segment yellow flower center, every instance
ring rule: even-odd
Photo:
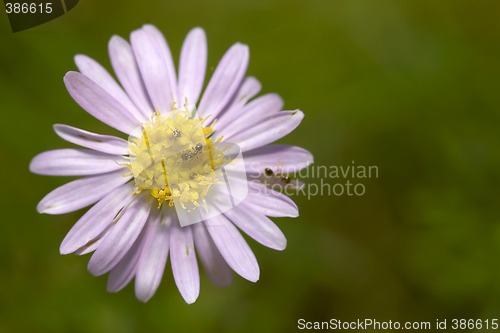
[[[177,109],[165,114],[154,113],[150,122],[145,123],[130,136],[129,143],[130,162],[129,167],[134,177],[138,194],[146,190],[157,200],[159,207],[165,203],[172,207],[176,203],[180,204],[184,209],[191,210],[198,207],[217,180],[214,172],[222,163],[224,156],[222,152],[217,149],[210,138],[213,131],[212,125],[204,127],[203,120],[184,110]]]

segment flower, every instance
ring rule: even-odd
[[[247,280],[255,282],[259,279],[259,266],[253,253],[237,227],[258,242],[273,249],[282,250],[287,246],[285,236],[268,217],[298,217],[298,208],[290,198],[280,192],[268,189],[269,184],[293,182],[286,174],[293,170],[299,170],[312,163],[312,154],[299,147],[269,144],[295,130],[304,116],[300,110],[282,111],[283,101],[277,94],[271,94],[255,97],[262,87],[254,77],[244,77],[250,57],[248,47],[238,42],[226,52],[215,70],[201,97],[207,62],[207,47],[205,33],[201,28],[195,28],[187,36],[181,51],[178,77],[166,39],[153,25],[146,25],[131,34],[130,43],[115,35],[109,41],[109,53],[112,66],[120,84],[96,61],[84,55],[76,55],[75,60],[79,72],[69,71],[63,79],[70,95],[87,112],[104,123],[128,135],[129,141],[119,137],[97,134],[66,125],[56,124],[53,129],[61,138],[84,148],[46,151],[33,158],[29,167],[33,173],[62,176],[85,176],[55,189],[44,197],[36,208],[42,214],[65,214],[93,205],[77,222],[64,239],[60,247],[61,254],[94,252],[88,264],[89,271],[96,276],[109,273],[107,288],[111,293],[121,290],[135,277],[135,292],[138,299],[145,302],[153,296],[161,281],[169,253],[175,283],[186,303],[193,303],[198,297],[200,284],[197,257],[216,286],[225,286],[231,283],[233,270]],[[200,207],[207,206],[208,193],[220,183],[213,174],[226,163],[227,149],[223,145],[229,142],[236,143],[239,152],[243,152],[244,177],[236,182],[250,178],[254,181],[244,183],[244,198],[230,207],[199,221],[181,227],[180,214],[205,211]],[[216,207],[221,200],[215,193]],[[176,154],[170,154],[172,147],[176,147]]]

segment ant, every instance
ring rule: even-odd
[[[267,166],[264,170],[265,175],[268,177],[274,176],[282,181],[286,184],[288,184],[291,182],[291,178],[289,176],[285,175],[279,175],[277,174],[275,175],[272,169],[268,167]]]
[[[194,147],[191,148],[191,150],[188,150],[181,155],[182,160],[187,161],[185,160],[191,159],[194,157],[202,150],[203,146],[201,143],[197,143]]]

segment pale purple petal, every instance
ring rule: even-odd
[[[253,76],[247,76],[243,81],[236,96],[237,97],[233,102],[233,104],[241,103],[246,104],[246,102],[255,96],[261,91],[262,87],[261,83]]]
[[[241,114],[241,110],[248,101],[260,92],[261,88],[261,83],[254,77],[249,76],[245,78],[242,83],[237,92],[224,110],[218,115],[217,120],[214,126],[215,130],[223,130],[225,126],[233,121]]]
[[[290,185],[295,189],[301,189],[305,184],[305,183],[297,179],[291,179]]]
[[[227,218],[252,238],[263,245],[276,250],[284,250],[286,247],[286,239],[284,235],[281,231],[269,218],[255,210],[252,209],[249,205],[243,202],[236,207],[224,213]]]
[[[102,153],[86,149],[57,149],[43,152],[34,157],[31,162],[29,167],[31,172],[44,175],[67,176],[80,176],[101,174],[121,169],[125,172],[124,163],[128,163],[124,157]]]
[[[139,122],[147,121],[149,119],[141,113],[123,90],[103,66],[93,59],[85,55],[77,55],[74,59],[77,66],[80,72],[92,80],[123,105],[135,118]]]
[[[249,53],[248,46],[238,43],[230,48],[225,54],[218,65],[203,94],[198,109],[201,116],[209,118],[207,123],[216,118],[233,96],[239,87],[242,81],[248,65],[249,57]]]
[[[94,252],[100,245],[102,243],[103,237],[105,237],[107,231],[106,231],[97,239],[95,241],[91,242],[80,248],[74,252],[75,254],[80,256],[85,255],[89,253]]]
[[[117,137],[97,134],[66,125],[56,124],[53,127],[57,135],[67,141],[83,147],[102,152],[115,155],[124,155],[128,154],[128,142],[125,140]]]
[[[187,36],[183,44],[180,57],[179,68],[179,103],[183,104],[186,98],[189,106],[193,106],[197,104],[203,85],[205,77],[207,58],[207,45],[205,32],[200,28],[193,28]]]
[[[207,231],[203,223],[198,223],[193,225],[193,236],[198,256],[205,269],[206,273],[213,283],[221,287],[229,286],[233,279],[232,271],[221,255]]]
[[[119,291],[125,287],[132,280],[136,273],[137,269],[137,265],[142,249],[144,245],[144,239],[145,227],[136,240],[133,245],[127,253],[111,271],[110,271],[107,282],[107,292],[115,292]]]
[[[313,163],[313,155],[308,151],[300,147],[285,145],[276,144],[272,145],[267,145],[245,152],[243,155],[246,171],[250,173],[262,174],[266,168],[270,169],[276,174],[280,173],[284,174],[297,172]]]
[[[177,89],[177,84],[176,71],[173,59],[166,39],[162,32],[155,26],[151,24],[143,24],[143,29],[152,35],[161,46],[166,55],[165,60],[169,69],[169,78],[171,82],[175,89]]]
[[[170,243],[171,259],[171,263],[174,279],[179,291],[184,299],[189,304],[194,303],[198,297],[200,288],[200,281],[198,268],[193,240],[192,230],[192,226],[180,227],[178,220],[173,222],[171,225]]]
[[[132,246],[142,230],[149,215],[152,203],[140,194],[130,205],[125,208],[123,214],[105,237],[100,245],[94,253],[88,264],[89,271],[94,275],[98,276],[108,272],[117,265],[119,261],[123,258]]]
[[[170,214],[162,217],[159,211],[153,208],[152,212],[145,228],[144,243],[137,266],[135,285],[135,293],[137,298],[143,302],[147,302],[155,293],[161,281],[167,260],[169,249],[169,229],[171,222],[171,218]]]
[[[249,281],[256,282],[259,278],[260,272],[258,264],[254,254],[242,236],[236,228],[223,214],[219,216],[205,221],[207,229],[215,244],[229,266],[238,274]]]
[[[304,116],[301,110],[296,110],[294,111],[282,111],[274,115],[267,118],[260,123],[252,127],[247,128],[231,136],[225,137],[225,142],[232,142],[238,144],[240,148],[243,152],[260,147],[273,142],[285,136],[294,130],[301,122]]]
[[[131,133],[139,124],[136,118],[118,101],[92,80],[80,73],[69,71],[64,77],[64,81],[68,91],[74,100],[86,111],[97,119],[114,128],[127,134]]]
[[[112,66],[121,84],[138,109],[145,117],[149,118],[154,110],[146,90],[131,46],[125,39],[115,35],[110,40],[108,47],[109,54]]]
[[[48,194],[41,200],[37,206],[38,213],[55,214],[63,214],[75,211],[90,205],[96,202],[121,185],[127,182],[131,178],[124,176],[122,170],[95,176],[91,176],[73,181],[59,187]]]
[[[163,36],[157,29],[152,26],[144,26],[143,28],[133,31],[131,35],[131,45],[144,83],[152,103],[155,108],[162,112],[170,111],[177,95],[177,89],[172,57],[168,46]]]
[[[269,117],[275,115],[282,110],[284,103],[282,99],[278,94],[270,93],[259,97],[253,100],[240,110],[231,123],[227,124],[220,133],[226,137],[230,137],[235,134],[239,133],[242,129],[251,127],[264,121]]]
[[[68,233],[62,242],[60,249],[60,254],[69,254],[96,241],[107,229],[114,221],[115,218],[122,208],[129,203],[133,196],[133,185],[127,184],[117,188],[104,197],[85,213],[74,225]]]
[[[264,185],[253,182],[249,182],[249,191],[247,196],[245,199],[245,203],[255,211],[259,212],[267,216],[276,217],[297,217],[299,214],[297,205],[286,195],[268,188]]]

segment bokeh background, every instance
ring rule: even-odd
[[[413,1],[323,0],[101,1],[81,0],[79,5],[63,17],[33,29],[12,34],[5,13],[0,14],[1,207],[0,240],[0,332],[295,332],[298,318],[315,321],[337,318],[344,321],[367,318],[398,321],[463,318],[500,319],[500,149],[500,5],[498,1],[425,0]],[[288,249],[278,253],[250,241],[261,266],[261,279],[256,285],[237,277],[229,288],[218,289],[202,273],[201,294],[196,304],[186,305],[175,287],[169,265],[157,294],[145,305],[135,299],[132,285],[116,295],[105,292],[106,277],[93,278],[86,270],[88,257],[58,255],[60,241],[82,212],[59,216],[38,215],[34,206],[48,192],[69,179],[31,175],[28,170],[29,160],[40,151],[70,146],[52,133],[52,123],[66,123],[100,133],[114,133],[80,109],[67,93],[61,80],[66,71],[75,69],[72,58],[76,53],[86,53],[110,68],[106,43],[114,33],[125,37],[144,23],[154,23],[165,33],[176,60],[185,34],[194,26],[203,26],[209,39],[209,68],[211,72],[224,52],[235,41],[247,43],[252,51],[249,72],[263,83],[263,92],[278,92],[284,97],[287,109],[300,108],[307,114],[301,126],[281,142],[300,145],[314,153],[316,165],[377,165],[380,178],[365,181],[366,193],[363,197],[341,196],[294,197],[302,212],[298,219],[275,219],[288,238]]]

